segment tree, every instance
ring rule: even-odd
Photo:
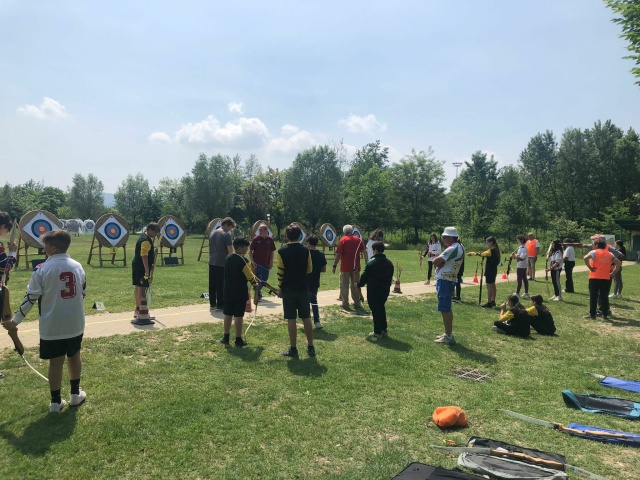
[[[103,195],[104,191],[103,183],[98,178],[92,174],[88,174],[86,178],[81,173],[77,173],[73,176],[72,185],[68,190],[68,204],[75,216],[82,219],[97,219],[104,211],[104,199]]]
[[[281,230],[284,226],[285,219],[284,196],[284,187],[286,174],[286,170],[282,171],[268,167],[266,172],[257,176],[256,179],[264,190],[266,197],[266,211],[265,215],[270,215],[271,223],[277,228],[277,233],[276,237],[280,238],[281,234]]]
[[[619,17],[614,18],[612,21],[623,27],[621,37],[629,42],[627,49],[633,54],[622,58],[634,60],[636,67],[631,69],[632,74],[639,80],[634,83],[640,86],[640,0],[605,0],[605,2]]]
[[[153,220],[151,217],[146,217],[151,201],[151,192],[148,182],[140,172],[135,176],[129,175],[117,189],[115,195],[116,207],[118,211],[130,224],[132,231],[134,232],[141,228],[145,222]]]
[[[517,234],[525,233],[531,223],[531,191],[529,185],[524,179],[524,175],[521,169],[514,166],[509,165],[500,170],[498,181],[498,192],[496,208],[491,226],[492,231],[507,238],[509,247]]]
[[[419,231],[424,228],[441,226],[441,214],[444,201],[444,163],[435,159],[432,149],[430,147],[426,152],[413,150],[397,164],[393,165],[390,169],[390,175],[397,218],[402,226],[412,229],[414,234],[413,243],[420,243]]]
[[[284,189],[284,202],[291,220],[299,221],[309,228],[315,229],[323,222],[328,222],[335,218],[341,207],[341,194],[342,174],[339,167],[337,157],[334,150],[326,146],[316,146],[299,153],[285,176]]]

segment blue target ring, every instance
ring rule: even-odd
[[[171,240],[175,240],[180,237],[180,233],[178,227],[175,225],[167,225],[165,229],[165,237]]]
[[[40,238],[40,236],[53,230],[53,226],[51,224],[48,220],[41,219],[32,223],[31,227],[31,231],[34,237],[38,239]]]
[[[326,237],[327,241],[332,242],[334,238],[334,234],[332,230],[328,229],[325,232],[325,239]]]
[[[93,223],[95,222],[86,222],[85,224],[85,228],[89,230],[95,229],[94,228],[95,224]]]
[[[120,238],[122,233],[121,227],[116,223],[110,222],[105,225],[104,230],[105,237],[111,240],[116,240]]]
[[[356,230],[353,233],[353,235],[361,239],[362,238],[360,232]]]

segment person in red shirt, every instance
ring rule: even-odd
[[[258,300],[262,299],[262,282],[267,282],[271,268],[273,267],[274,253],[276,249],[274,241],[269,235],[267,224],[262,223],[258,229],[258,234],[253,239],[250,245],[249,252],[249,257],[256,276],[259,280],[259,295]]]
[[[332,268],[334,275],[338,264],[340,261],[340,296],[342,300],[342,307],[349,310],[349,291],[350,289],[355,308],[359,309],[363,308],[360,294],[357,287],[358,278],[357,274],[360,270],[360,253],[364,251],[365,262],[368,260],[365,245],[361,238],[353,235],[353,225],[344,225],[343,230],[344,235],[340,240],[336,251],[334,264]]]

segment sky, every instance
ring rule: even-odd
[[[0,182],[18,186],[30,179],[67,190],[75,173],[96,175],[112,194],[128,175],[143,174],[153,188],[164,177],[179,179],[190,172],[199,154],[256,156],[262,167],[289,168],[299,152],[316,145],[343,143],[349,154],[378,139],[389,150],[392,163],[415,151],[433,149],[434,157],[444,163],[447,187],[456,175],[454,163],[468,161],[476,150],[492,154],[500,167],[515,163],[533,135],[551,129],[559,141],[565,128],[588,128],[608,118],[620,128],[640,130],[640,90],[630,72],[632,61],[621,58],[628,53],[612,14],[601,0],[409,0],[383,1],[245,0],[236,2],[137,0],[101,2],[0,0]]]

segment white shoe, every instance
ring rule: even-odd
[[[609,298],[617,298],[617,295],[615,294],[611,294],[610,293]]]
[[[555,296],[551,296],[553,297],[549,298],[550,301],[556,300],[557,297]]]
[[[555,301],[563,301],[562,297],[560,296],[558,296],[552,299]]]
[[[63,399],[61,399],[61,403],[54,403],[52,402],[49,407],[49,412],[52,413],[56,413],[62,411],[62,410],[65,406],[67,402]]]
[[[87,396],[85,391],[83,391],[81,387],[78,394],[71,394],[70,397],[69,405],[71,406],[75,406],[79,405],[85,401]]]
[[[315,329],[323,329],[323,326],[320,321],[316,322],[314,324]]]
[[[527,293],[524,293],[522,296],[522,298],[527,299],[531,298],[529,297],[531,296]]]
[[[382,334],[379,334],[374,332],[370,332],[368,335],[368,337],[374,339],[378,339],[382,338]]]
[[[456,343],[453,334],[449,335],[445,334],[433,341],[436,343],[450,344],[451,345]]]

